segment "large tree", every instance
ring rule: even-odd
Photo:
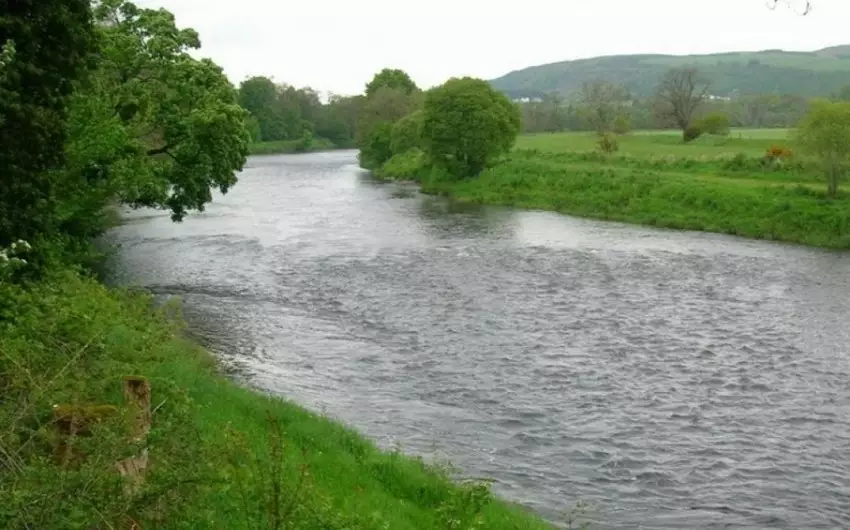
[[[658,85],[654,99],[654,112],[663,125],[675,125],[684,132],[692,123],[693,118],[697,110],[707,97],[710,83],[702,77],[697,69],[693,67],[687,67],[672,68],[665,74]]]
[[[0,172],[0,248],[19,238],[34,240],[52,231],[56,223],[56,172],[63,165],[68,103],[76,80],[89,66],[94,46],[94,33],[89,0],[0,0],[0,62]]]
[[[225,193],[236,181],[236,175],[246,160],[250,138],[246,125],[247,112],[237,104],[236,91],[219,67],[208,59],[195,59],[190,53],[201,46],[195,30],[178,28],[171,13],[162,9],[141,9],[126,0],[103,0],[96,5],[95,14],[100,26],[102,47],[96,71],[75,99],[78,133],[76,148],[85,150],[97,145],[99,172],[125,203],[138,207],[143,206],[170,210],[174,220],[181,220],[189,210],[203,210],[205,204],[212,200],[212,189]]]
[[[444,169],[454,176],[460,178],[477,176],[493,160],[512,148],[520,128],[520,114],[517,106],[483,80],[466,77],[451,79],[444,84],[429,91],[425,99],[421,132],[423,149],[434,164]]]

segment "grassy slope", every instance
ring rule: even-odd
[[[382,452],[364,438],[335,422],[309,412],[296,405],[242,388],[218,375],[210,356],[182,338],[167,310],[153,310],[148,296],[109,289],[69,272],[24,290],[0,283],[0,426],[0,528],[115,528],[129,516],[141,523],[141,528],[174,528],[411,529],[453,528],[451,520],[471,521],[478,514],[485,529],[548,529],[542,522],[484,494],[480,488],[454,486],[444,475],[410,457]],[[138,453],[139,448],[126,443],[122,418],[104,421],[92,436],[74,439],[87,456],[79,469],[61,470],[50,458],[53,437],[50,418],[52,404],[122,404],[121,382],[124,375],[143,375],[151,381],[156,409],[148,442],[151,464],[144,491],[132,498],[121,494],[120,481],[112,466],[119,458]]]
[[[504,160],[477,178],[458,181],[441,179],[423,169],[421,156],[397,155],[375,174],[382,178],[420,176],[424,191],[471,202],[550,210],[576,215],[670,228],[708,231],[842,249],[850,248],[850,195],[843,193],[835,200],[824,199],[825,185],[815,166],[803,159],[777,168],[763,166],[762,156],[768,146],[787,143],[788,132],[783,130],[763,131],[737,130],[728,138],[705,137],[684,145],[676,133],[633,134],[620,139],[620,152],[606,156],[594,152],[595,135],[583,133],[565,133],[519,137],[517,149]]]
[[[712,81],[712,92],[726,96],[736,89],[742,93],[786,93],[813,96],[829,94],[850,83],[850,57],[846,49],[834,48],[810,52],[763,51],[681,56],[657,55],[625,55],[591,58],[533,66],[509,73],[492,81],[494,87],[512,95],[528,95],[556,91],[567,93],[577,91],[583,82],[602,79],[612,82],[624,84],[631,92],[640,96],[647,96],[651,94],[658,80],[668,68],[685,65],[696,65],[706,77]]]

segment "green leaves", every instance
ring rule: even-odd
[[[81,107],[103,106],[105,101],[112,110],[111,115],[99,114],[100,121],[89,120],[78,127],[79,136],[97,142],[106,127],[123,139],[109,148],[104,162],[109,181],[122,201],[133,206],[170,209],[173,219],[179,221],[191,210],[202,210],[212,197],[211,190],[227,191],[236,181],[235,173],[241,169],[246,159],[250,137],[246,124],[249,115],[237,104],[235,91],[220,68],[208,59],[196,60],[188,52],[201,46],[195,30],[177,28],[172,14],[164,10],[141,9],[124,0],[106,0],[97,5],[96,15],[101,27],[102,55],[97,68],[75,101]]]
[[[494,91],[486,81],[466,77],[450,79],[443,85],[428,92],[425,100],[422,130],[423,149],[435,164],[445,169],[458,178],[475,176],[497,157],[507,152],[512,147],[520,128],[520,117],[518,108],[503,95]]]

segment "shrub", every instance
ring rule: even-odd
[[[727,136],[730,131],[730,121],[727,115],[721,112],[715,112],[707,115],[700,120],[698,125],[702,132],[714,135]]]
[[[783,146],[773,145],[768,148],[765,154],[765,158],[769,160],[783,160],[791,158],[793,153],[790,148]]]
[[[420,109],[404,117],[393,125],[391,136],[391,150],[393,154],[401,154],[413,149],[417,149],[421,148],[422,138],[421,132],[422,128],[423,113]]]
[[[619,150],[619,146],[618,141],[615,135],[610,133],[602,133],[598,135],[597,144],[597,149],[602,153],[608,154],[616,152]]]
[[[416,148],[394,155],[380,167],[374,171],[375,176],[382,179],[393,180],[411,180],[420,181],[427,168],[426,159],[422,151]]]
[[[302,135],[296,143],[294,147],[295,152],[302,153],[310,151],[313,145],[313,134],[308,130],[304,130]]]
[[[629,117],[625,115],[618,115],[615,119],[613,126],[613,130],[615,134],[621,135],[625,135],[631,131],[631,122]]]
[[[366,140],[365,144],[361,148],[359,157],[361,166],[365,169],[375,169],[379,167],[392,156],[391,143],[393,124],[388,122],[382,122],[376,124]]]
[[[683,132],[683,138],[684,142],[689,142],[697,139],[703,134],[703,130],[697,125],[689,125]]]

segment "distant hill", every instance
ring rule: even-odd
[[[660,78],[669,68],[685,65],[695,65],[712,83],[711,94],[719,96],[730,96],[736,93],[773,93],[818,96],[831,94],[846,85],[850,85],[850,45],[827,48],[812,52],[788,52],[780,50],[769,50],[757,52],[739,52],[683,56],[661,55],[631,55],[609,56],[539,65],[512,72],[491,81],[494,87],[512,97],[534,97],[553,92],[567,94],[577,91],[584,81],[602,80],[623,84],[634,95],[644,97],[652,94]]]

